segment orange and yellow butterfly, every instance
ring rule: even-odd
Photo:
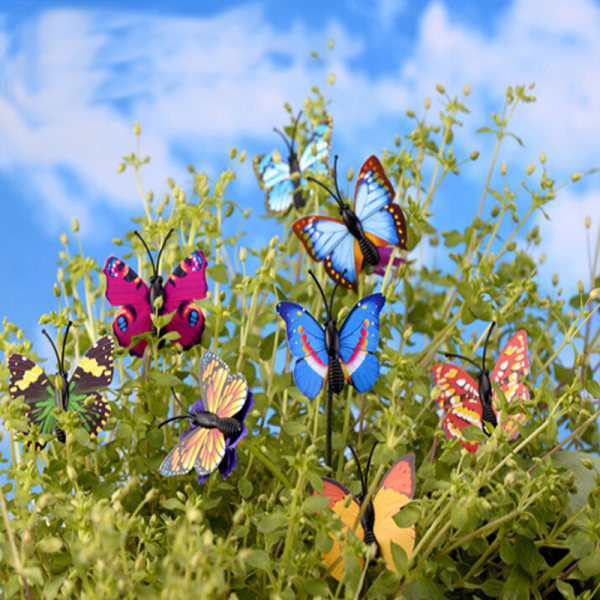
[[[248,433],[244,420],[253,405],[252,393],[248,389],[247,382],[241,373],[230,374],[228,366],[212,352],[208,351],[203,355],[200,371],[200,387],[202,399],[195,402],[189,410],[183,407],[173,392],[175,399],[186,414],[173,417],[161,423],[159,427],[171,421],[188,418],[192,427],[183,432],[178,443],[165,458],[160,467],[160,473],[165,476],[186,474],[193,468],[197,470],[199,483],[205,482],[213,471],[218,467],[224,480],[237,466],[236,444]]]
[[[410,453],[403,456],[390,468],[383,478],[375,494],[365,507],[361,519],[358,518],[367,492],[367,478],[374,446],[368,461],[364,480],[360,465],[354,449],[350,447],[358,466],[362,488],[362,492],[357,499],[348,488],[339,482],[328,477],[322,477],[324,489],[322,496],[331,499],[328,505],[343,521],[346,536],[354,534],[368,544],[377,544],[377,555],[382,557],[390,570],[397,571],[392,555],[392,544],[400,546],[409,558],[414,548],[415,538],[414,525],[406,528],[399,527],[394,520],[394,516],[413,498],[415,486],[414,454]],[[342,576],[345,562],[342,555],[346,552],[334,537],[332,547],[327,553],[323,553],[323,558],[328,567],[328,572],[339,581]],[[312,495],[321,495],[315,490],[309,486]]]

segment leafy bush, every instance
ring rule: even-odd
[[[287,598],[298,597],[391,598],[489,598],[596,597],[600,588],[600,469],[598,427],[600,387],[593,377],[597,365],[600,333],[592,324],[598,305],[598,289],[565,301],[559,292],[541,294],[533,251],[543,233],[535,227],[524,233],[533,214],[555,198],[559,189],[540,158],[541,177],[534,179],[532,163],[513,186],[498,159],[500,146],[510,137],[509,122],[519,104],[533,101],[525,87],[508,88],[505,106],[479,134],[496,138],[479,207],[465,230],[438,231],[432,222],[432,208],[448,175],[460,176],[464,163],[483,158],[455,156],[453,149],[467,97],[451,98],[438,86],[444,108],[435,122],[409,111],[415,129],[381,157],[407,218],[409,253],[397,276],[361,276],[359,297],[380,289],[386,296],[378,355],[384,368],[374,389],[362,396],[348,386],[334,404],[333,476],[359,493],[356,468],[343,449],[351,442],[363,459],[377,439],[372,478],[379,479],[390,464],[407,451],[416,453],[417,479],[415,499],[401,514],[404,524],[416,524],[416,549],[408,561],[400,561],[398,576],[379,563],[360,569],[355,558],[341,585],[326,576],[320,553],[340,524],[307,494],[307,485],[328,472],[323,463],[325,440],[324,394],[308,402],[293,385],[284,330],[273,308],[278,298],[298,301],[319,318],[324,308],[319,293],[305,273],[310,265],[328,287],[322,267],[310,264],[291,228],[296,211],[281,219],[281,235],[260,249],[244,248],[243,228],[260,227],[258,219],[231,200],[228,188],[246,154],[232,151],[229,168],[214,181],[190,168],[194,182],[191,193],[174,183],[160,201],[143,190],[140,169],[147,160],[135,153],[124,159],[122,170],[133,169],[139,181],[144,211],[134,225],[155,248],[172,227],[176,232],[163,253],[163,275],[194,249],[201,248],[208,259],[209,296],[200,302],[207,324],[201,346],[181,354],[171,343],[158,350],[155,338],[148,357],[131,360],[124,349],[116,350],[116,378],[107,394],[113,409],[104,435],[91,441],[75,415],[59,414],[68,443],[51,441],[44,452],[21,450],[27,426],[24,403],[8,399],[8,369],[2,365],[0,414],[9,431],[11,457],[2,457],[2,474],[8,478],[1,495],[0,582],[4,598]],[[474,454],[445,439],[433,399],[431,367],[440,350],[476,357],[490,320],[498,322],[487,357],[497,357],[501,338],[522,328],[528,332],[531,372],[527,385],[532,393],[518,439],[509,442],[499,426]],[[251,432],[238,447],[239,466],[226,481],[216,473],[201,487],[192,475],[164,479],[157,468],[177,439],[182,426],[156,427],[171,413],[171,385],[187,383],[182,399],[189,406],[198,396],[198,363],[204,348],[210,348],[248,379],[256,403],[246,422]],[[76,243],[64,236],[56,289],[58,308],[39,319],[58,328],[75,321],[66,353],[72,368],[97,337],[109,332],[113,312],[104,299],[103,259],[86,256],[75,230]],[[129,231],[114,251],[147,280],[150,266],[139,240]],[[0,337],[5,358],[17,351],[41,360],[23,331],[5,319]],[[314,124],[325,115],[325,97],[316,89],[303,108]],[[333,202],[314,186],[305,213],[335,210]],[[449,270],[416,259],[424,248],[428,255],[448,250]],[[357,300],[351,292],[338,293],[335,308],[341,318]]]

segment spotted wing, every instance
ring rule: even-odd
[[[108,336],[104,336],[97,341],[85,354],[73,374],[69,383],[70,391],[70,395],[85,395],[107,387],[109,386],[112,380],[114,369],[113,353],[114,351],[114,341]]]
[[[204,316],[200,308],[194,304],[193,299],[204,299],[207,293],[206,270],[207,263],[204,254],[199,250],[195,250],[182,260],[168,279],[164,287],[165,293],[164,313],[174,313],[172,318],[165,328],[166,332],[175,331],[181,336],[173,342],[180,344],[185,351],[200,342],[204,328]]]
[[[7,361],[10,374],[9,392],[13,400],[22,395],[29,409],[26,415],[30,423],[37,426],[41,433],[55,434],[56,418],[50,413],[57,404],[57,396],[56,389],[41,367],[25,356],[20,354],[12,354]]]
[[[477,383],[463,370],[450,364],[442,363],[433,366],[433,372],[434,384],[438,386],[441,391],[437,401],[438,407],[446,412],[442,425],[448,438],[458,437],[462,445],[470,451],[475,451],[480,443],[465,440],[461,430],[467,426],[472,425],[482,428],[482,409],[479,397]]]
[[[348,380],[361,393],[370,390],[378,378],[380,367],[379,362],[373,354],[378,347],[379,331],[379,315],[385,303],[385,298],[380,292],[368,296],[359,301],[351,311],[344,322],[340,331],[340,357],[344,365]]]
[[[261,187],[266,193],[265,203],[268,211],[276,215],[283,214],[291,205],[293,200],[294,188],[291,178],[289,164],[281,159],[277,153],[272,152],[255,157],[254,162],[254,169],[259,183]]]
[[[514,336],[510,338],[500,355],[493,370],[491,378],[503,391],[508,403],[519,402],[529,399],[529,391],[523,382],[529,374],[530,370],[527,347],[527,336],[525,330],[520,330]],[[525,417],[524,413],[509,415],[508,419],[503,420],[502,425],[510,439],[514,439],[518,433],[518,425]]]
[[[121,308],[116,312],[113,324],[113,332],[120,345],[127,348],[131,346],[133,337],[150,331],[152,310],[148,300],[149,290],[147,284],[125,263],[116,257],[112,256],[107,259],[104,269],[104,273],[106,277],[106,297],[112,306]],[[130,354],[142,357],[147,344],[147,340],[141,340],[129,350]]]
[[[327,375],[329,360],[325,344],[325,333],[323,329],[306,309],[297,304],[289,302],[280,302],[275,309],[285,322],[288,343],[292,355],[298,358],[294,370],[294,380],[300,392],[310,399],[316,397],[321,390]]]

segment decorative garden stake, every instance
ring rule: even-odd
[[[321,167],[319,163],[327,165],[330,148],[332,122],[330,117],[315,126],[299,158],[295,148],[298,125],[302,112],[300,112],[294,123],[292,134],[289,138],[277,128],[273,130],[283,138],[289,154],[287,163],[281,160],[280,154],[276,151],[254,157],[254,168],[261,188],[266,191],[266,206],[268,211],[275,215],[285,214],[293,202],[296,209],[304,207],[306,203],[302,193],[301,186],[302,173],[314,166]]]
[[[444,363],[433,365],[434,384],[440,388],[441,392],[437,400],[438,407],[447,412],[443,420],[443,427],[448,438],[457,437],[466,449],[472,452],[477,450],[479,443],[465,440],[462,430],[469,425],[480,426],[486,435],[490,435],[484,424],[489,423],[493,428],[498,424],[497,412],[493,401],[496,395],[491,384],[496,383],[503,392],[508,402],[521,401],[529,399],[529,390],[522,382],[529,373],[529,364],[527,354],[527,336],[525,331],[521,330],[510,339],[500,354],[491,376],[485,364],[488,341],[496,322],[492,322],[484,346],[481,366],[471,359],[457,354],[444,353],[448,358],[455,357],[473,364],[478,370],[478,384],[463,370],[450,364]],[[510,416],[502,422],[502,426],[511,440],[518,435],[518,423],[525,417],[524,413]]]
[[[323,496],[330,499],[328,506],[339,516],[343,523],[346,537],[352,533],[368,544],[375,544],[377,548],[377,555],[384,559],[389,569],[397,571],[396,564],[393,557],[392,543],[402,548],[409,558],[413,550],[415,541],[415,530],[414,525],[404,528],[398,526],[394,518],[401,508],[410,502],[413,497],[415,489],[414,453],[410,453],[403,456],[387,471],[372,499],[368,501],[359,519],[368,490],[368,478],[372,455],[377,442],[375,442],[370,452],[364,477],[356,452],[352,446],[348,446],[352,452],[358,468],[362,491],[357,499],[348,488],[339,482],[329,477],[322,477],[324,487]],[[345,552],[339,541],[332,536],[333,542],[331,549],[322,556],[329,568],[329,572],[335,579],[340,580],[342,576],[345,562],[342,556]],[[310,494],[316,495],[320,494],[309,485]]]
[[[112,306],[122,306],[116,313],[113,323],[113,331],[120,345],[124,347],[130,347],[134,336],[149,332],[154,336],[173,331],[181,335],[176,341],[185,351],[200,342],[204,328],[204,316],[199,307],[194,304],[193,299],[202,299],[206,297],[207,287],[205,272],[206,268],[206,260],[201,250],[195,250],[184,259],[176,268],[163,286],[163,278],[158,273],[161,256],[167,241],[173,230],[171,229],[165,238],[155,263],[147,245],[139,233],[135,232],[142,242],[149,256],[153,271],[150,281],[150,287],[124,262],[113,256],[107,259],[104,269],[106,280],[106,297]],[[159,315],[174,313],[171,321],[164,327],[164,331],[157,332],[151,317],[156,310]],[[147,345],[147,340],[140,340],[129,350],[130,354],[141,357]]]
[[[185,414],[172,417],[159,424],[159,428],[172,421],[182,419],[190,419],[191,428],[182,433],[179,441],[164,459],[160,467],[160,473],[165,476],[186,474],[194,467],[198,474],[198,483],[204,483],[217,466],[224,480],[237,466],[236,445],[248,432],[244,420],[253,405],[252,393],[248,389],[247,382],[241,373],[230,374],[229,367],[211,351],[207,351],[202,358],[200,373],[200,383],[201,399],[196,401],[189,410],[183,406],[173,391],[174,398]]]
[[[293,226],[293,230],[302,242],[311,258],[316,261],[323,261],[325,269],[334,282],[357,291],[358,287],[357,280],[359,272],[364,262],[374,267],[379,266],[381,259],[378,248],[388,246],[397,246],[402,249],[406,249],[406,226],[403,213],[399,205],[394,202],[394,191],[377,157],[373,156],[369,157],[362,167],[357,179],[354,202],[354,211],[342,198],[337,182],[337,155],[334,166],[335,193],[327,186],[311,177],[307,178],[323,187],[337,202],[342,220],[327,216],[313,215],[299,219]]]
[[[309,398],[315,398],[321,390],[326,380],[328,384],[328,392],[326,422],[326,462],[331,465],[332,396],[342,392],[346,380],[361,393],[369,391],[375,383],[379,374],[380,365],[373,353],[377,350],[379,335],[379,314],[385,303],[385,297],[380,293],[372,294],[359,301],[349,313],[338,332],[337,319],[333,317],[332,310],[333,301],[338,282],[334,286],[329,305],[323,290],[313,272],[309,270],[322,296],[326,310],[326,318],[322,326],[300,305],[289,302],[280,302],[275,309],[285,322],[288,342],[292,354],[299,359],[294,366],[294,380],[299,390]]]
[[[69,322],[64,333],[61,355],[46,330],[42,330],[43,335],[47,337],[54,351],[58,365],[57,382],[56,387],[40,366],[21,354],[12,354],[7,361],[10,374],[9,392],[13,400],[22,395],[29,408],[27,416],[30,423],[38,427],[40,433],[54,433],[61,443],[65,443],[66,439],[65,433],[58,425],[51,409],[58,405],[62,410],[76,412],[81,417],[83,426],[92,439],[106,426],[111,407],[98,391],[110,385],[113,375],[113,361],[114,341],[108,336],[104,336],[89,349],[81,360],[70,379],[65,368],[65,351],[68,334],[73,322]],[[35,443],[36,449],[42,449],[46,444]],[[85,401],[90,397],[94,398],[90,401]]]

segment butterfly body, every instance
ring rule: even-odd
[[[241,423],[237,420],[233,418],[221,418],[216,414],[208,411],[196,410],[190,412],[190,419],[196,426],[208,429],[216,429],[226,436],[231,437],[240,433],[242,429]]]
[[[113,323],[113,331],[121,346],[130,347],[130,354],[142,357],[148,342],[142,339],[131,347],[133,337],[149,331],[153,337],[160,336],[165,332],[177,332],[180,337],[174,341],[180,344],[185,351],[200,342],[204,328],[204,317],[199,307],[194,304],[193,299],[202,299],[207,295],[206,272],[206,260],[201,250],[195,250],[182,260],[165,283],[162,276],[157,273],[160,253],[156,265],[152,259],[153,272],[148,285],[124,262],[113,256],[108,258],[104,268],[106,279],[106,296],[111,305],[120,307],[116,313]],[[152,314],[164,315],[173,314],[171,321],[159,332],[152,321]],[[158,298],[162,300],[157,308]],[[165,343],[162,339],[159,348]]]
[[[332,478],[322,477],[324,491],[322,495],[330,499],[329,507],[336,513],[344,524],[343,528],[347,536],[351,531],[369,545],[376,545],[376,556],[382,556],[390,570],[396,570],[391,547],[392,543],[403,548],[408,557],[414,548],[415,534],[415,527],[400,528],[392,518],[413,498],[415,486],[414,454],[410,453],[400,458],[386,473],[371,500],[364,506],[364,500],[366,496],[366,481],[362,484],[363,492],[356,498],[347,487]],[[344,567],[343,551],[340,543],[336,538],[329,552],[322,554],[332,576],[338,580],[341,579]],[[310,486],[309,490],[312,495],[321,495]],[[357,519],[362,508],[363,513],[360,520]]]
[[[113,373],[113,359],[114,343],[112,339],[106,336],[96,342],[85,354],[70,379],[64,368],[64,344],[62,358],[58,357],[59,367],[58,377],[60,377],[62,385],[56,387],[41,368],[28,358],[20,354],[14,354],[9,357],[8,366],[11,375],[9,387],[9,392],[12,398],[23,396],[29,409],[26,415],[31,424],[36,425],[42,433],[54,433],[61,444],[66,441],[66,434],[58,425],[51,409],[58,405],[64,411],[77,412],[82,419],[84,427],[92,438],[98,434],[106,423],[111,411],[110,404],[96,391],[111,384]],[[86,402],[89,397],[94,398],[90,403]],[[44,447],[37,444],[38,449]]]
[[[370,156],[362,167],[357,178],[353,209],[343,200],[336,183],[335,193],[322,183],[312,179],[327,190],[337,203],[341,220],[330,216],[312,215],[297,220],[293,225],[293,231],[298,237],[313,260],[323,262],[326,271],[332,280],[349,289],[358,290],[357,278],[364,262],[375,267],[380,266],[381,258],[379,249],[392,246],[406,249],[406,226],[404,216],[399,205],[394,202],[395,192],[376,156]]]
[[[477,382],[461,368],[447,363],[441,363],[433,366],[434,383],[440,388],[440,394],[437,400],[438,407],[446,412],[441,424],[448,438],[457,437],[465,448],[474,453],[480,444],[466,440],[462,432],[465,427],[472,425],[479,427],[489,436],[483,424],[488,423],[494,427],[498,425],[498,414],[494,405],[495,393],[492,382],[500,388],[509,404],[529,399],[529,389],[521,382],[529,373],[529,363],[527,355],[527,338],[525,330],[521,330],[511,337],[502,351],[491,374],[485,367],[485,347],[482,365],[478,365],[469,359],[460,355],[446,354],[450,357],[457,356],[473,363],[478,369]],[[510,440],[518,435],[517,424],[526,416],[522,413],[510,416],[501,424]]]

